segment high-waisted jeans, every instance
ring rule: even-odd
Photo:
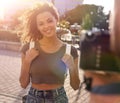
[[[62,87],[52,90],[38,90],[31,87],[28,93],[28,94],[27,98],[26,103],[68,103],[68,100],[64,87]]]

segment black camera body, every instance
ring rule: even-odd
[[[84,70],[99,71],[114,72],[118,72],[116,73],[120,72],[120,58],[113,53],[112,52],[110,49],[110,35],[108,31],[91,32],[90,31],[83,34],[85,35],[84,39],[80,42],[80,68]]]

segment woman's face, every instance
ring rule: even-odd
[[[44,37],[51,37],[56,35],[56,31],[57,21],[56,19],[50,12],[46,11],[47,12],[43,12],[37,15],[36,19],[37,25],[37,27],[40,32],[43,36]]]

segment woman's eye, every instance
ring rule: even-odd
[[[53,22],[53,20],[48,20],[48,24],[49,23]]]
[[[52,23],[54,21],[50,19],[45,22],[47,23]],[[40,23],[39,21],[38,26],[43,26],[45,24],[41,22]]]
[[[40,23],[37,25],[41,26],[44,24]]]

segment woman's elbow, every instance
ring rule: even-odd
[[[75,90],[79,89],[80,84],[80,80],[75,81],[77,82],[72,82],[70,83],[71,87]]]
[[[29,84],[24,81],[20,79],[19,78],[20,86],[25,89],[28,85]]]
[[[22,88],[26,89],[27,85],[25,84],[21,84],[23,83],[20,84]]]

